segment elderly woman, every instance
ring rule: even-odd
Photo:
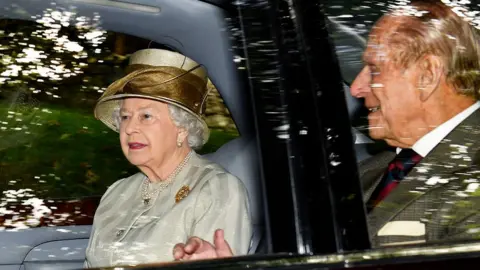
[[[95,215],[92,232],[86,254],[85,267],[96,267],[122,265],[133,265],[174,260],[173,251],[175,244],[184,242],[192,236],[213,240],[215,229],[222,228],[235,254],[247,254],[252,232],[246,190],[240,181],[217,165],[198,156],[192,149],[198,149],[207,142],[209,133],[207,125],[202,118],[208,93],[206,87],[207,79],[206,70],[192,60],[180,54],[160,49],[146,49],[134,53],[131,57],[127,75],[110,85],[98,102],[95,111],[95,116],[109,127],[119,132],[121,148],[129,162],[138,167],[141,172],[116,182],[104,194]]]

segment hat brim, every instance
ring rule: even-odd
[[[205,145],[208,141],[210,133],[209,127],[205,121],[202,116],[195,113],[193,111],[172,99],[164,98],[166,97],[153,96],[137,94],[127,94],[118,94],[103,98],[97,105],[94,112],[95,118],[101,121],[107,126],[115,132],[119,132],[118,128],[115,124],[115,120],[113,119],[115,107],[111,103],[117,102],[124,99],[129,98],[139,98],[153,100],[161,102],[172,105],[184,110],[196,118],[202,123],[203,127],[203,140],[202,145]]]

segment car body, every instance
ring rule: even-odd
[[[213,261],[164,264],[145,267],[180,269],[186,268],[207,269],[267,268],[284,269],[352,268],[375,269],[380,267],[417,269],[438,266],[448,269],[453,265],[459,267],[478,262],[480,247],[477,243],[442,243],[432,246],[394,247],[371,251],[360,183],[357,174],[357,162],[375,154],[366,148],[376,144],[351,126],[361,126],[364,113],[360,102],[349,95],[348,86],[363,65],[360,58],[365,45],[365,37],[358,34],[337,18],[326,13],[328,1],[312,0],[271,1],[257,0],[224,1],[174,0],[58,0],[54,2],[35,0],[5,0],[0,3],[0,16],[7,19],[37,21],[49,14],[47,18],[67,16],[69,22],[81,18],[91,18],[93,28],[125,34],[174,48],[199,62],[207,68],[211,80],[218,90],[235,123],[239,136],[204,156],[221,165],[244,182],[249,192],[255,229],[249,256]],[[37,198],[33,195],[20,195],[16,188],[16,201],[8,202],[2,215],[4,230],[0,231],[0,270],[21,269],[76,269],[82,267],[95,209],[101,194],[72,197],[66,192],[64,197],[42,198],[25,203],[24,198]],[[10,225],[23,213],[36,217],[33,212],[40,213],[38,223],[17,227]],[[87,163],[86,178],[91,169]],[[59,134],[62,139],[72,135]],[[112,81],[118,74],[106,80]],[[50,123],[52,129],[57,123]]]

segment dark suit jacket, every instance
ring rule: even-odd
[[[480,180],[480,111],[479,109],[459,125],[436,146],[379,205],[374,208],[368,216],[369,229],[373,246],[428,242],[440,240],[480,238],[480,188],[478,188]],[[392,152],[385,152],[359,164],[359,171],[364,191],[364,201],[368,199],[381,178],[388,164],[396,154]],[[426,229],[424,234],[419,230],[422,226]]]

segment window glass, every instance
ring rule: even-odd
[[[20,228],[46,225],[90,224],[99,198],[112,183],[137,171],[125,158],[120,148],[118,135],[93,117],[93,109],[97,100],[109,84],[124,74],[124,69],[128,63],[128,56],[135,51],[152,46],[163,47],[146,40],[124,34],[98,30],[99,18],[75,17],[67,12],[48,10],[31,21],[0,19],[0,49],[2,53],[0,60],[0,138],[0,228]],[[235,125],[219,94],[211,82],[207,86],[211,88],[206,119],[211,131],[210,140],[199,153],[211,153],[238,135]],[[68,218],[61,219],[55,214],[70,213]]]
[[[447,21],[440,17],[433,20],[428,19],[435,11],[425,12],[419,11],[411,5],[411,1],[354,1],[329,0],[325,8],[331,22],[331,32],[344,79],[350,86],[350,92],[369,108],[371,112],[359,111],[357,117],[364,118],[364,126],[356,126],[380,142],[386,141],[389,147],[369,160],[359,165],[360,176],[366,197],[369,226],[373,233],[372,242],[375,248],[390,246],[479,239],[478,206],[479,208],[478,157],[480,150],[478,143],[479,97],[478,79],[479,59],[478,41],[479,1],[436,1],[453,14]],[[406,18],[410,18],[403,28],[395,28],[400,20],[391,19],[373,27],[379,18],[394,10]],[[416,73],[421,79],[426,74],[437,74],[439,84],[432,84],[434,80],[409,82],[406,78]],[[433,88],[431,96],[418,99],[416,104],[409,98]],[[429,69],[432,59],[439,59],[439,69]],[[451,98],[443,100],[440,93],[452,93]],[[370,31],[375,31],[374,38],[367,43]],[[445,116],[447,102],[452,110]],[[420,18],[426,22],[418,24],[415,18]],[[447,25],[457,19],[455,26]],[[368,51],[366,58],[362,56],[364,50]],[[436,118],[435,123],[425,119]],[[466,102],[455,102],[457,98]],[[433,31],[434,26],[441,30]],[[382,43],[386,38],[390,41]]]

